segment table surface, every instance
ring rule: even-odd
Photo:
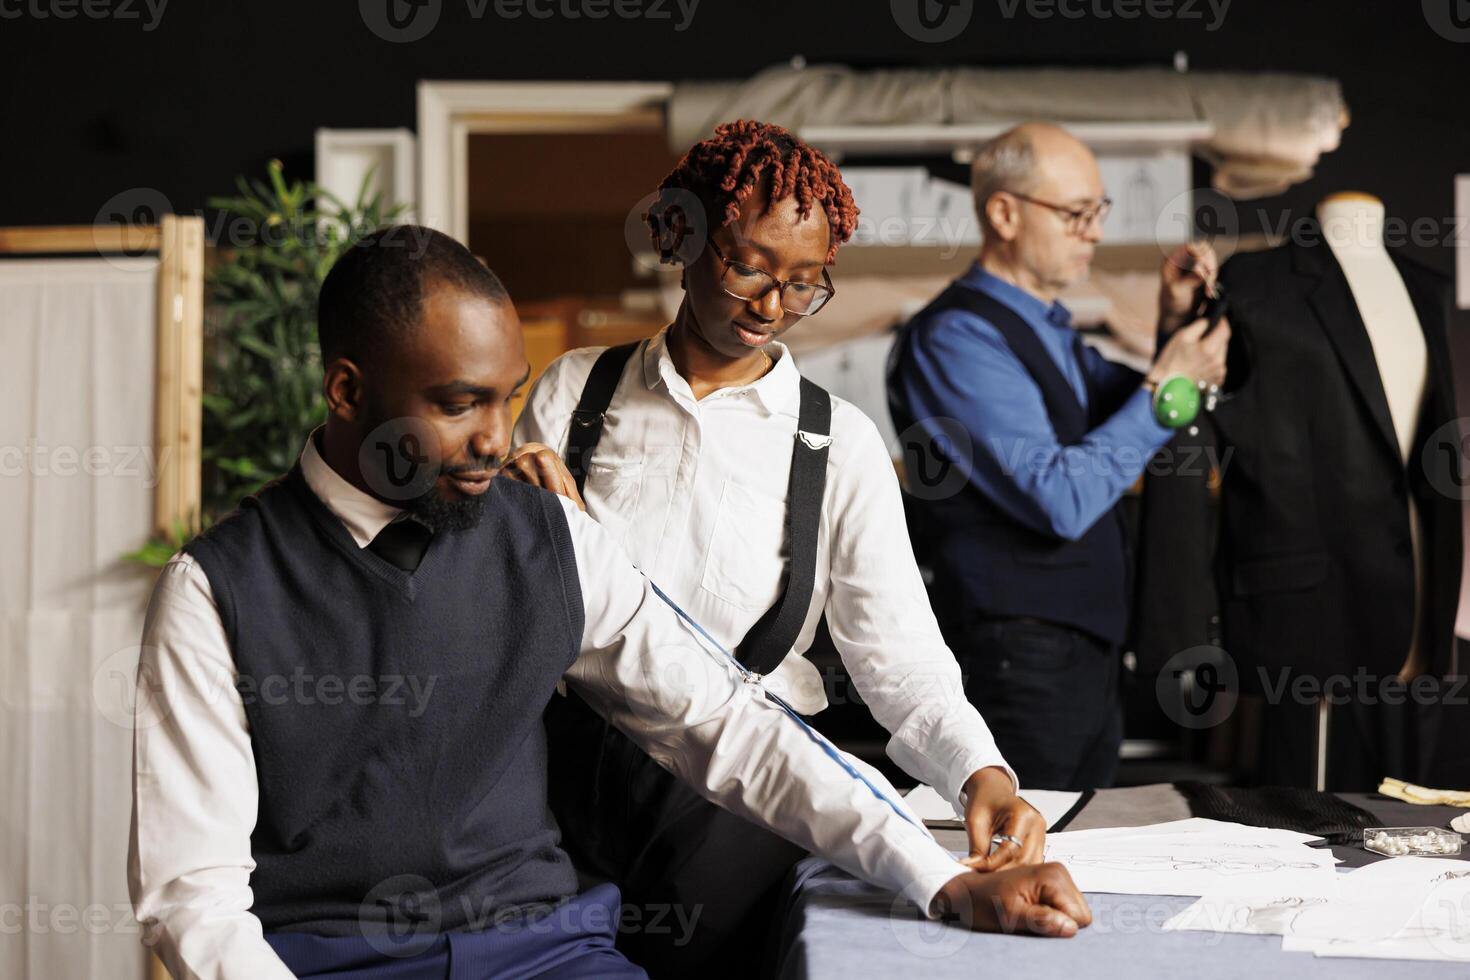
[[[1334,980],[1387,980],[1399,977],[1464,979],[1470,972],[1465,963],[1317,958],[1307,953],[1283,953],[1280,936],[1162,931],[1161,924],[1196,900],[1190,897],[1087,894],[1095,921],[1073,939],[1053,940],[1018,935],[982,934],[922,919],[912,905],[858,881],[819,858],[808,858],[798,865],[788,885],[775,961],[775,976],[797,980],[833,980],[920,975],[929,978],[1019,977],[1076,980],[1115,977],[1137,980],[1154,977],[1231,978],[1330,978]],[[1189,817],[1187,802],[1171,785],[1099,790],[1065,829],[1144,825]],[[1371,812],[1387,826],[1444,825],[1463,810],[1450,807],[1415,806],[1374,794],[1342,794],[1343,798]],[[1385,859],[1355,847],[1333,847],[1346,869]],[[936,831],[939,841],[956,852],[966,847],[963,831]]]

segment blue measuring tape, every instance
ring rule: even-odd
[[[786,713],[807,735],[816,744],[847,773],[867,787],[879,800],[885,803],[904,820],[923,830],[922,825],[917,822],[885,793],[847,761],[836,747],[808,725],[796,710],[778,696],[762,687],[765,697]],[[655,594],[702,637],[729,660],[746,680],[759,679],[758,675],[748,669],[668,596],[650,578],[649,582]]]

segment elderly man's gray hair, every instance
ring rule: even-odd
[[[977,213],[983,229],[989,227],[984,206],[995,192],[1027,193],[1035,181],[1036,154],[1031,135],[1021,127],[1015,127],[999,135],[986,144],[975,157],[971,169],[971,187]]]

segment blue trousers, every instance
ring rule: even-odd
[[[297,977],[342,980],[511,980],[515,978],[614,978],[618,980],[646,980],[646,974],[613,947],[621,906],[619,890],[612,884],[599,885],[541,916],[490,924],[484,931],[447,933],[415,938],[411,944],[395,944],[392,939],[380,937],[324,937],[301,933],[266,933],[265,938],[286,965]]]

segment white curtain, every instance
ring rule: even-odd
[[[154,445],[156,259],[70,260],[0,260],[0,717],[0,976],[7,978],[100,978],[128,980],[143,977],[145,956],[126,890],[126,862],[130,796],[132,683],[143,614],[153,574],[120,557],[142,545],[150,530],[158,461]]]

